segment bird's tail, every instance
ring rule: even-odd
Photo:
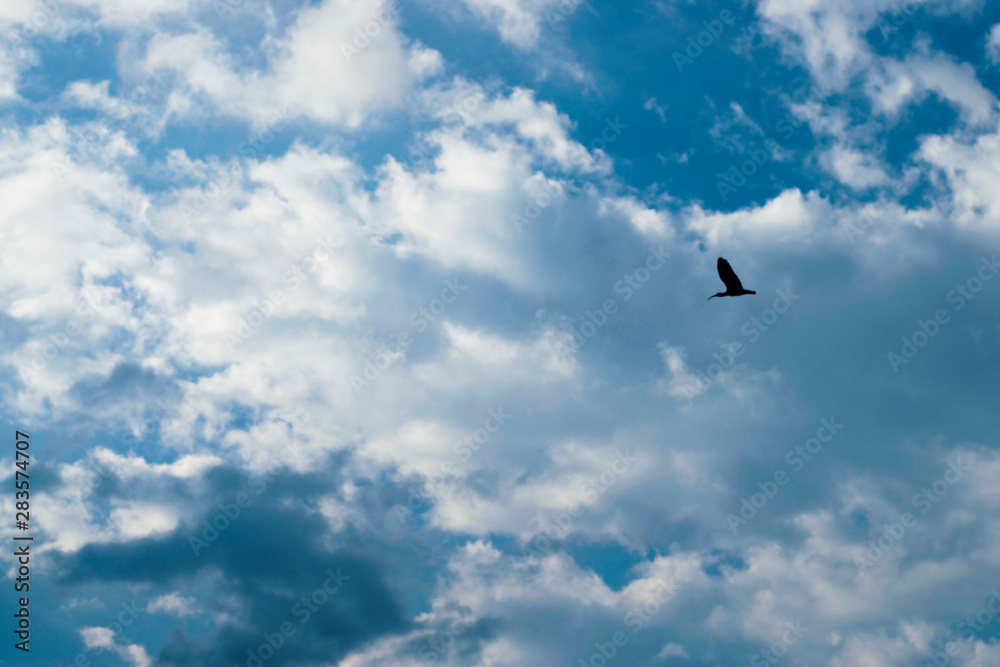
[[[756,292],[754,291],[747,291],[747,294],[754,294],[755,296]]]

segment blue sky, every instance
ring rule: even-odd
[[[997,186],[1000,182],[1000,7],[977,0],[752,1],[354,0],[243,2],[220,0],[67,0],[0,7],[0,398],[9,439],[0,504],[13,521],[14,430],[32,434],[32,652],[4,643],[0,660],[21,665],[238,666],[829,665],[995,665],[1000,659],[1000,537],[995,394],[1000,341]],[[726,257],[755,296],[717,300],[717,257]],[[5,617],[14,613],[15,558],[3,556]]]

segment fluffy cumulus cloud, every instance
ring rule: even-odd
[[[1000,500],[993,396],[1000,341],[996,187],[1000,180],[997,8],[975,0],[683,3],[644,5],[540,0],[245,2],[234,0],[63,0],[0,6],[0,394],[7,433],[30,433],[32,654],[42,664],[188,665],[497,666],[640,664],[992,665],[1000,655]],[[754,296],[705,300],[720,290],[717,257],[726,257]],[[15,516],[13,438],[3,459],[1,510]],[[3,554],[4,577],[18,577],[16,556]],[[7,641],[4,660],[21,656]]]
[[[177,77],[175,93],[188,103],[199,101],[217,111],[262,123],[275,109],[324,122],[336,122],[357,126],[370,114],[402,104],[414,84],[441,67],[440,54],[398,32],[399,4],[374,0],[370,2],[328,2],[299,8],[292,23],[259,54],[268,60],[253,67],[239,61],[220,38],[202,25],[179,34],[161,33],[152,36],[143,62],[153,70],[168,70]]]

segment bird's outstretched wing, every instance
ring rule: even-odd
[[[725,285],[728,292],[740,292],[744,289],[739,279],[726,259],[720,257],[717,263],[717,267],[720,278]]]

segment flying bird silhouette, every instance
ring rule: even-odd
[[[744,289],[739,279],[726,259],[720,257],[717,262],[717,267],[719,275],[721,279],[727,288],[725,292],[720,292],[710,297],[709,300],[714,297],[737,296],[749,294],[756,294],[756,292]]]

